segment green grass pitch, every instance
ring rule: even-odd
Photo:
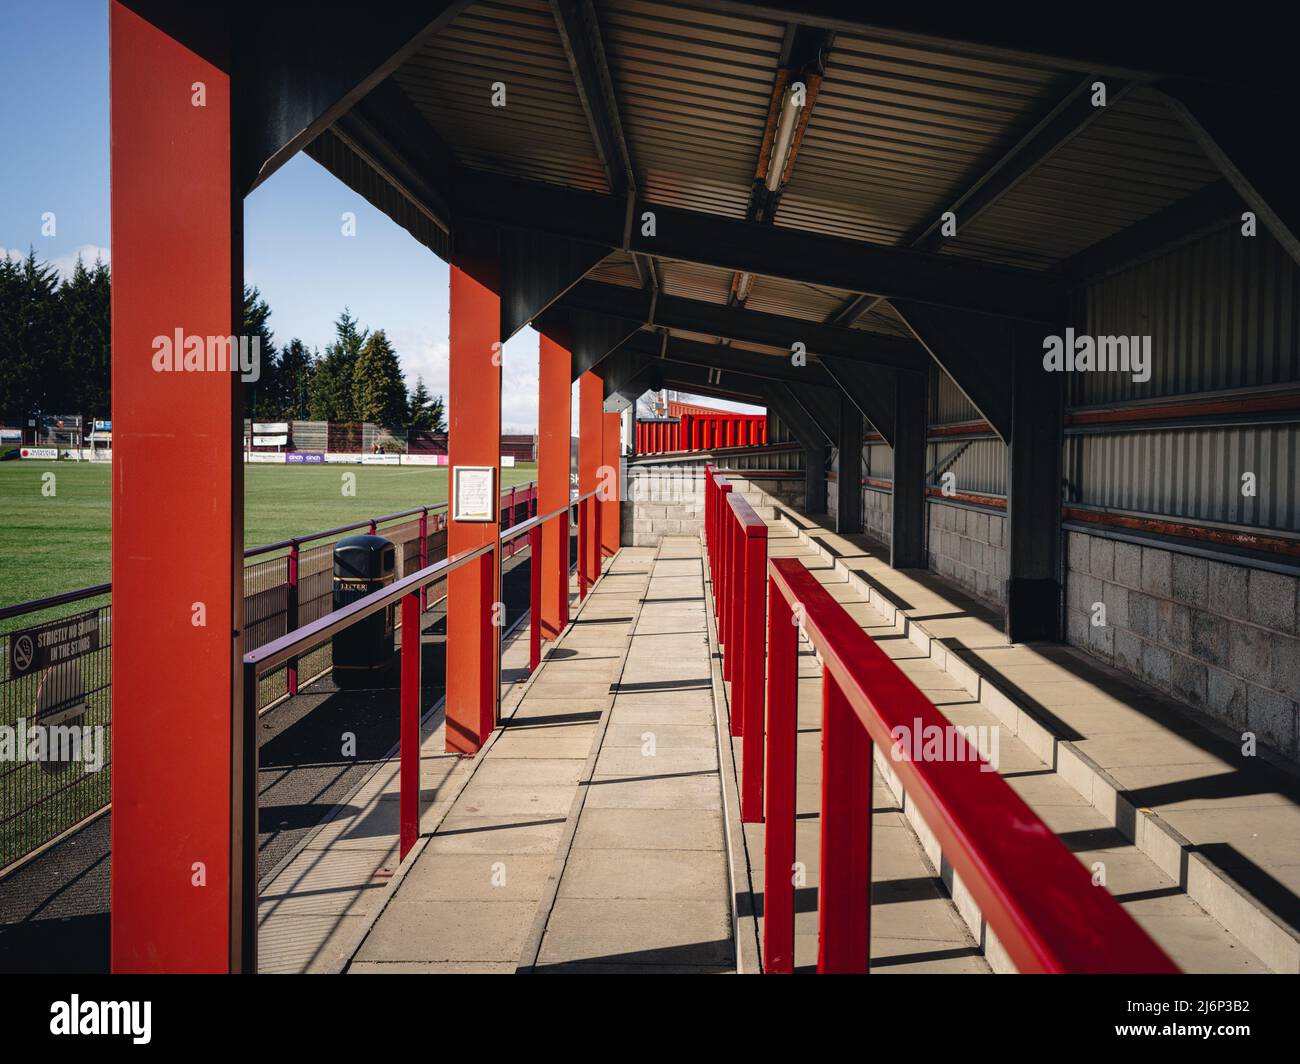
[[[109,463],[15,461],[0,463],[0,607],[110,581],[110,467]],[[245,547],[255,546],[446,500],[448,475],[447,467],[408,466],[400,467],[349,465],[295,466],[257,464],[245,466]],[[536,480],[536,464],[522,464],[502,469],[503,488]],[[184,524],[160,512],[158,535],[184,544]],[[55,472],[56,496],[42,495],[42,473]],[[343,473],[356,475],[355,497],[342,494]]]

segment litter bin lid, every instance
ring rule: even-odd
[[[368,578],[389,572],[393,569],[394,547],[392,541],[377,535],[364,534],[345,538],[335,544],[333,555],[335,575]]]

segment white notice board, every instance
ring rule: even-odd
[[[496,503],[495,466],[457,466],[452,468],[452,520],[464,522],[490,522],[497,521]]]

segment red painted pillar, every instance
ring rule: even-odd
[[[599,487],[600,467],[604,461],[603,438],[603,379],[589,370],[581,376],[579,384],[579,496],[585,496]],[[587,551],[585,570],[590,581],[598,579],[601,572],[600,540],[596,533],[597,500],[593,498],[581,503],[586,520],[586,536],[585,547]]]
[[[113,972],[225,972],[255,965],[255,927],[246,926],[246,893],[256,885],[256,868],[245,869],[239,842],[244,828],[242,796],[246,774],[242,683],[235,667],[242,653],[242,416],[239,373],[228,370],[181,371],[184,349],[161,371],[154,362],[178,336],[205,344],[237,334],[242,290],[242,203],[232,177],[230,63],[213,64],[230,42],[204,40],[204,58],[117,2],[110,3],[111,227],[114,260],[112,298],[112,415],[116,432],[112,482],[113,681],[111,963]],[[183,544],[159,529],[159,514],[203,514],[185,527]],[[205,107],[193,106],[195,82],[204,83]]]
[[[601,500],[601,516],[602,546],[606,555],[614,555],[620,546],[620,499],[621,415],[617,413],[603,413],[603,435],[602,482],[608,485],[610,489]]]
[[[493,466],[498,491],[500,483],[500,289],[496,243],[492,237],[467,229],[459,233],[450,271],[449,396],[449,487],[459,466]],[[495,726],[498,695],[496,646],[499,629],[492,629],[490,641],[483,637],[491,619],[483,613],[499,600],[499,521],[471,522],[455,520],[455,498],[449,501],[448,557],[487,543],[496,544],[498,558],[485,596],[479,564],[471,563],[449,574],[447,586],[446,689],[447,751],[468,754],[476,752]]]
[[[564,507],[570,498],[571,432],[571,351],[557,339],[543,334],[540,338],[539,355],[538,513],[547,514]],[[543,581],[541,616],[543,638],[555,640],[563,626],[568,593],[568,549],[567,536],[562,540],[560,521],[552,520],[543,525],[540,567],[545,576]]]

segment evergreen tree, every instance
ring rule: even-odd
[[[92,269],[87,269],[79,255],[72,276],[59,290],[59,326],[56,340],[61,394],[54,405],[69,412],[79,412],[89,418],[109,418],[111,410],[110,315],[110,274],[107,266],[98,258]]]
[[[58,273],[51,265],[38,263],[33,249],[21,264],[6,259],[0,270],[0,410],[12,418],[21,418],[37,412],[52,410],[52,404],[63,399],[58,361],[59,287]]]
[[[317,360],[315,352],[308,349],[296,336],[279,355],[277,399],[283,416],[289,419],[305,419],[309,417],[309,400],[312,378]]]
[[[318,420],[343,421],[359,421],[355,407],[354,394],[354,370],[361,349],[369,333],[358,330],[356,321],[346,307],[336,323],[336,340],[326,348],[323,356],[317,361],[310,385],[309,408],[311,418]]]
[[[432,426],[432,419],[430,407],[432,398],[425,385],[421,375],[417,380],[416,388],[410,393],[407,423],[411,431],[430,431]]]
[[[444,401],[441,396],[431,396],[421,376],[417,378],[417,385],[410,397],[408,419],[408,424],[413,431],[446,432]]]
[[[282,415],[277,394],[279,390],[277,353],[268,323],[271,311],[257,287],[244,287],[241,334],[248,337],[251,346],[254,336],[260,340],[260,374],[257,380],[244,382],[243,389],[245,417],[262,421]]]
[[[434,397],[429,408],[431,424],[430,431],[437,433],[447,433],[447,427],[445,412],[445,404],[444,397],[440,395]]]
[[[398,427],[406,423],[408,412],[407,395],[398,357],[388,340],[384,331],[380,329],[371,334],[361,349],[354,368],[354,406],[357,420],[366,421],[385,427]]]

